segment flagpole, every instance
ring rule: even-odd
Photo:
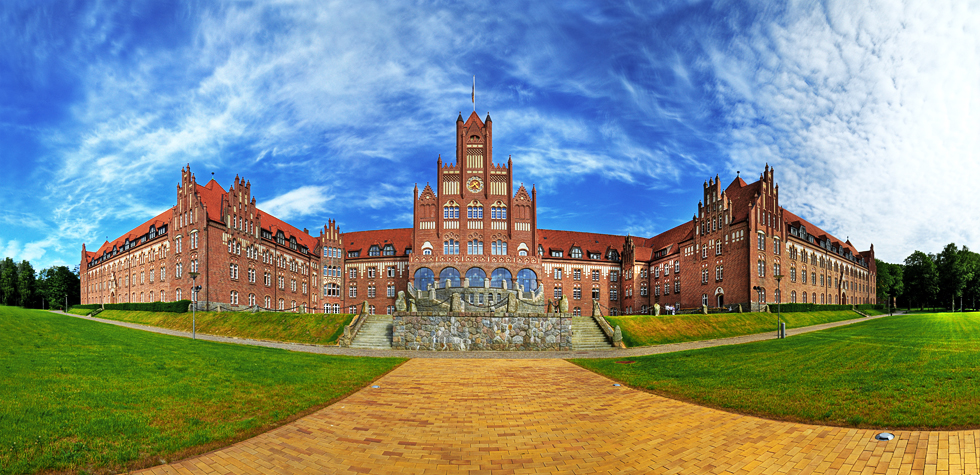
[[[473,110],[475,113],[475,74],[473,77],[473,86],[472,91],[471,100],[473,104]]]

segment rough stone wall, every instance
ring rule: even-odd
[[[571,316],[556,314],[506,314],[502,316],[485,313],[470,313],[400,312],[393,315],[392,348],[406,350],[452,351],[503,350],[537,351],[542,350],[572,350]]]

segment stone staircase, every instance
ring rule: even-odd
[[[381,349],[391,349],[392,329],[393,317],[390,315],[369,315],[362,325],[351,343],[350,348],[356,348]]]
[[[587,350],[612,349],[613,347],[606,335],[592,317],[581,316],[572,318],[572,349],[576,351]]]

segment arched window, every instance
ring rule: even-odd
[[[428,290],[430,284],[434,284],[434,273],[431,269],[427,268],[421,268],[415,271],[414,278],[414,285],[416,289],[421,290]]]
[[[498,268],[493,270],[491,274],[491,287],[498,288],[508,288],[512,287],[511,281],[512,275],[508,269],[504,268]]]
[[[476,267],[468,269],[466,273],[466,278],[468,282],[468,287],[483,287],[484,283],[486,279],[486,272],[479,268]]]
[[[703,306],[707,306],[708,302],[708,298],[706,294],[703,294],[702,297],[702,304]]]
[[[791,291],[791,303],[797,303],[797,294],[795,290],[793,291]]]
[[[453,287],[459,287],[461,282],[460,275],[458,270],[452,267],[448,267],[441,270],[439,277],[439,281],[441,285],[445,285],[446,281],[449,280],[449,285]]]
[[[536,274],[533,270],[524,268],[517,273],[517,285],[526,292],[530,292],[537,289],[537,278]]]
[[[808,303],[808,296],[807,292],[802,292],[802,303]]]

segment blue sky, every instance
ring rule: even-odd
[[[301,228],[316,229],[332,218],[346,231],[410,226],[412,188],[434,180],[436,155],[453,156],[455,116],[470,111],[471,76],[477,75],[477,112],[493,117],[496,161],[513,156],[516,182],[538,186],[539,227],[652,236],[695,215],[703,181],[718,174],[727,186],[739,171],[752,182],[767,163],[775,167],[783,206],[864,250],[873,242],[879,257],[896,263],[916,249],[937,253],[948,241],[980,249],[980,209],[975,179],[980,175],[980,5],[975,2],[826,1],[775,6],[766,1],[548,2],[181,2],[105,1],[3,1],[0,13],[0,256],[31,260],[37,268],[78,262],[83,241],[93,249],[173,205],[182,166],[189,163],[202,185],[213,175],[226,189],[237,174],[250,180],[260,206]]]

